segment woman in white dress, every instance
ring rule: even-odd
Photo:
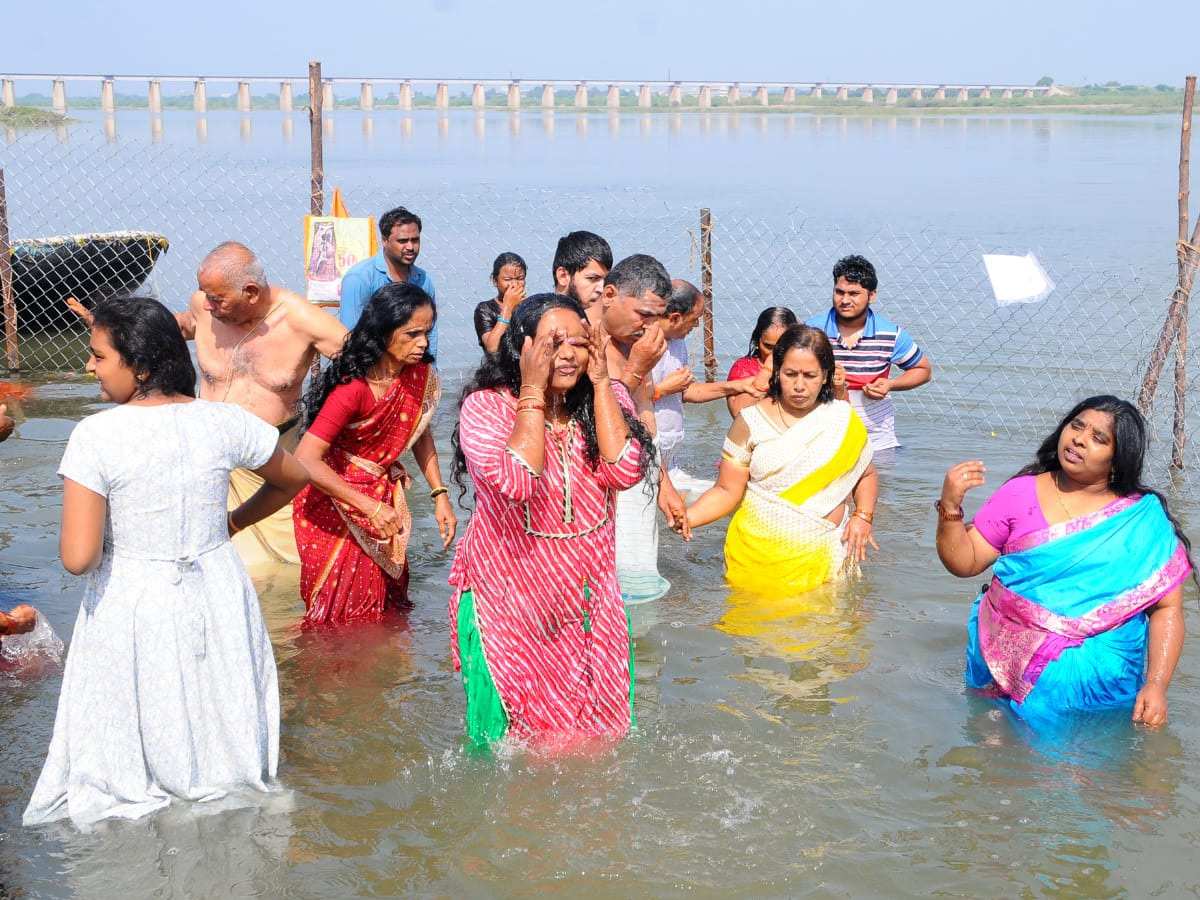
[[[48,757],[23,818],[26,825],[67,817],[82,824],[108,817],[136,818],[166,805],[174,798],[211,800],[240,785],[268,791],[277,763],[279,711],[276,666],[253,587],[229,539],[231,534],[280,508],[308,481],[303,467],[278,446],[277,430],[236,406],[194,399],[195,373],[174,317],[156,300],[127,298],[103,302],[95,309],[87,369],[99,379],[102,399],[118,405],[82,420],[72,434],[58,473],[65,479],[59,556],[68,571],[86,576],[85,592],[64,672],[62,689]],[[256,470],[266,482],[256,494],[228,515],[224,506],[230,470],[240,465]]]

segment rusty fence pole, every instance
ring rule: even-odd
[[[1186,80],[1181,130],[1178,203],[1178,232],[1176,248],[1178,265],[1178,282],[1170,297],[1166,318],[1151,354],[1138,396],[1138,407],[1144,416],[1149,416],[1163,367],[1173,343],[1175,347],[1175,370],[1172,465],[1177,469],[1183,466],[1183,448],[1186,441],[1185,421],[1186,403],[1186,355],[1188,335],[1187,322],[1190,296],[1200,259],[1200,219],[1188,240],[1189,213],[1188,208],[1190,173],[1190,143],[1196,76],[1188,76]]]
[[[19,356],[18,323],[13,288],[11,247],[4,176],[4,170],[0,168],[0,296],[3,310],[7,364],[8,372],[15,372],[19,370],[20,364]]]
[[[716,381],[717,369],[717,362],[714,350],[714,315],[713,292],[712,251],[712,224],[710,208],[702,208],[700,212],[700,246],[702,290],[705,300],[703,315],[704,364],[706,381],[710,383]]]
[[[323,87],[320,61],[309,61],[309,108],[311,155],[311,196],[310,213],[315,216],[323,215],[324,202],[323,177]]]

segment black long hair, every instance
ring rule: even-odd
[[[519,396],[521,384],[520,359],[525,337],[535,337],[540,320],[552,309],[568,309],[587,323],[586,313],[577,301],[567,296],[553,293],[542,293],[525,298],[515,309],[511,322],[494,353],[485,353],[482,362],[463,391],[459,403],[460,410],[467,397],[480,390],[497,390],[506,392],[514,397]],[[564,397],[567,412],[577,423],[585,439],[586,459],[593,468],[601,464],[594,409],[594,389],[586,371]],[[654,468],[654,450],[652,437],[641,421],[623,410],[623,414],[632,436],[643,448],[638,470],[643,480],[649,482]],[[466,492],[466,462],[460,442],[460,422],[455,425],[451,440],[454,454],[450,476],[460,489],[460,503]]]
[[[1191,544],[1177,519],[1171,514],[1165,496],[1142,481],[1143,469],[1147,443],[1144,419],[1135,406],[1129,402],[1112,395],[1097,395],[1080,401],[1062,419],[1054,430],[1041,444],[1036,452],[1034,461],[1021,469],[1014,477],[1061,471],[1058,448],[1061,436],[1070,423],[1085,411],[1092,410],[1110,415],[1112,419],[1113,455],[1109,478],[1109,487],[1120,497],[1136,494],[1151,494],[1158,498],[1179,539],[1184,547],[1191,565]],[[1193,579],[1200,585],[1200,578],[1192,564]]]
[[[832,348],[827,336],[821,329],[801,324],[797,324],[787,327],[773,348],[773,370],[769,381],[768,396],[778,404],[781,393],[780,371],[786,354],[793,349],[807,350],[813,353],[819,364],[823,374],[822,384],[817,399],[818,404],[830,403],[833,399],[833,379],[836,362]]]
[[[436,323],[436,307],[432,298],[418,286],[405,282],[391,282],[379,288],[369,299],[357,323],[345,338],[342,350],[332,358],[329,365],[313,378],[303,402],[304,428],[311,427],[328,396],[337,386],[366,376],[367,371],[379,361],[386,351],[393,332],[409,322],[418,309],[429,306]],[[421,361],[433,364],[434,358],[427,349]]]
[[[781,326],[785,328],[797,324],[798,320],[793,311],[786,307],[777,306],[765,309],[760,313],[750,339],[749,348],[745,358],[759,358],[759,343],[763,334],[773,326]]]
[[[137,396],[144,396],[154,389],[167,396],[178,395],[195,397],[196,374],[188,348],[174,315],[156,299],[143,297],[121,297],[100,301],[93,310],[92,329],[104,329],[123,363],[134,371],[138,385]]]

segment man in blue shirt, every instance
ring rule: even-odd
[[[426,271],[414,264],[420,252],[422,223],[418,216],[401,206],[392,209],[383,214],[379,221],[382,244],[380,252],[374,257],[360,261],[348,270],[342,279],[340,300],[339,319],[348,329],[352,329],[357,322],[366,303],[377,289],[391,282],[408,282],[416,285],[426,292],[436,302],[434,283]],[[436,320],[429,338],[429,351],[436,359],[437,349]]]

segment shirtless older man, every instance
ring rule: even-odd
[[[329,357],[340,351],[347,329],[335,318],[292,291],[268,284],[263,266],[251,250],[238,242],[223,242],[201,261],[197,271],[198,290],[192,295],[188,309],[176,316],[185,339],[195,340],[200,379],[199,396],[206,400],[235,403],[279,429],[283,446],[295,450],[303,382],[318,354]],[[299,562],[290,503],[275,514],[238,534],[234,543],[246,564],[268,561]],[[257,490],[262,480],[249,470],[236,469],[230,480],[229,508],[234,508]]]
[[[287,449],[295,450],[303,383],[318,353],[327,357],[340,351],[347,330],[338,320],[292,291],[268,284],[262,264],[249,248],[237,242],[225,242],[206,255],[197,269],[198,290],[192,295],[187,309],[175,316],[185,339],[194,340],[200,374],[199,395],[204,400],[237,404],[280,430],[281,440]],[[233,541],[246,565],[264,562],[299,562],[289,504],[273,515],[240,532]],[[249,470],[237,469],[230,478],[229,509],[233,509],[256,491],[262,481]],[[71,308],[90,324],[91,315],[81,304],[70,301]]]

